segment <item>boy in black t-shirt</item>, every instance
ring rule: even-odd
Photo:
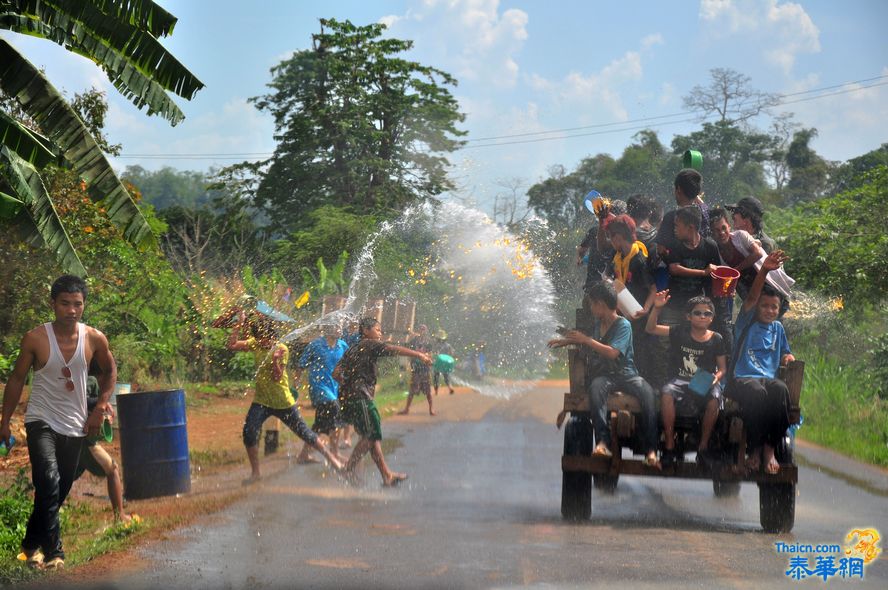
[[[721,381],[726,371],[726,356],[724,340],[720,334],[709,329],[714,317],[715,307],[710,299],[702,296],[691,298],[687,303],[687,323],[676,327],[658,324],[659,313],[670,298],[668,290],[656,293],[653,308],[647,320],[647,333],[670,337],[670,379],[661,389],[661,415],[663,423],[666,449],[661,460],[665,467],[682,459],[674,451],[675,403],[691,403],[698,409],[705,407],[697,456],[698,463],[705,464],[712,460],[707,447],[717,418],[721,400]]]
[[[383,356],[403,356],[415,358],[428,367],[432,362],[431,358],[425,353],[389,343],[382,342],[382,331],[379,322],[373,318],[363,318],[359,326],[361,339],[346,351],[333,372],[333,376],[340,384],[340,398],[343,418],[354,427],[361,438],[350,457],[345,469],[347,476],[353,478],[356,465],[362,458],[369,451],[381,474],[384,486],[392,487],[407,479],[407,474],[390,471],[385,461],[381,444],[382,437],[380,416],[374,402],[377,377],[377,360]]]
[[[696,296],[709,295],[711,291],[710,272],[721,263],[718,247],[712,239],[701,237],[700,230],[702,217],[699,209],[695,206],[680,207],[675,213],[674,230],[677,242],[664,259],[669,269],[671,302],[668,307],[674,313],[681,313],[688,300]]]

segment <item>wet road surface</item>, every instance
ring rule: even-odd
[[[420,417],[424,404],[414,406],[415,417],[383,420],[384,435],[397,441],[387,458],[394,469],[407,471],[411,477],[401,489],[382,490],[375,467],[366,459],[362,487],[347,487],[317,466],[295,467],[256,486],[252,496],[200,525],[187,528],[139,550],[148,565],[144,571],[97,584],[105,588],[475,588],[520,586],[629,588],[662,587],[714,588],[821,587],[820,578],[795,581],[785,575],[790,555],[776,553],[775,543],[842,543],[849,529],[875,527],[888,534],[888,475],[808,445],[802,448],[795,530],[789,535],[766,535],[759,530],[757,486],[745,483],[738,498],[714,499],[710,482],[623,477],[614,496],[593,492],[593,515],[589,523],[569,524],[560,519],[562,435],[552,426],[564,388],[537,388],[510,401],[498,402],[473,394],[438,397],[439,418]],[[888,588],[888,555],[867,566],[864,580],[829,579],[829,587]]]

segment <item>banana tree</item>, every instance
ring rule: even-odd
[[[342,294],[347,284],[345,276],[345,270],[347,261],[349,256],[348,252],[343,251],[339,256],[335,264],[328,269],[324,263],[322,258],[318,258],[316,263],[317,274],[307,267],[302,267],[301,271],[304,288],[318,296],[330,294]]]
[[[112,221],[122,229],[126,239],[139,246],[156,245],[156,239],[134,200],[114,172],[102,151],[72,107],[42,73],[6,40],[0,38],[0,89],[39,127],[40,133],[21,124],[0,106],[0,217],[31,225],[33,237],[40,239],[58,254],[64,266],[73,272],[85,273],[40,177],[40,169],[51,163],[72,167],[83,180],[92,199],[102,203]],[[117,90],[140,109],[146,107],[149,115],[158,114],[174,125],[185,117],[168,95],[167,90],[189,100],[204,85],[160,44],[157,38],[172,34],[177,19],[150,0],[0,0],[0,29],[50,40],[92,60],[101,67]]]

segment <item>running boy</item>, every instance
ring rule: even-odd
[[[734,354],[732,358],[733,379],[725,394],[739,403],[747,435],[748,447],[752,449],[748,463],[749,468],[757,471],[762,467],[767,474],[779,473],[780,466],[775,456],[775,449],[789,426],[789,393],[785,383],[776,378],[779,366],[795,360],[790,350],[783,326],[777,319],[780,308],[780,295],[765,282],[768,273],[779,269],[788,257],[780,250],[775,250],[764,259],[737,318]]]
[[[657,441],[657,429],[654,393],[650,385],[638,374],[633,361],[633,347],[632,330],[628,320],[617,314],[617,295],[610,283],[602,282],[592,286],[586,296],[585,302],[596,321],[592,336],[588,336],[577,330],[569,330],[560,338],[549,341],[548,346],[554,348],[572,345],[584,346],[603,361],[594,372],[596,375],[588,387],[592,405],[592,419],[597,442],[593,454],[611,457],[611,435],[607,409],[607,397],[618,389],[637,398],[642,407],[641,436],[646,454],[644,464],[650,467],[660,468],[656,453]]]
[[[661,416],[664,428],[665,448],[662,459],[663,466],[668,467],[683,459],[675,453],[674,425],[675,421],[675,405],[685,403],[693,405],[695,410],[704,409],[696,462],[706,465],[710,460],[708,446],[721,403],[721,383],[726,371],[725,343],[721,335],[709,329],[714,317],[715,307],[709,298],[701,296],[690,299],[687,305],[686,324],[675,327],[658,324],[659,313],[669,300],[668,290],[656,293],[653,309],[647,320],[647,333],[670,337],[670,379],[661,389]],[[705,371],[713,376],[707,392],[703,394],[692,390],[691,383],[698,371]]]
[[[342,464],[307,425],[302,418],[291,392],[286,368],[289,356],[289,349],[285,344],[276,341],[276,334],[272,322],[253,317],[248,323],[244,312],[240,310],[238,321],[232,329],[227,344],[229,350],[254,353],[256,368],[254,400],[248,411],[243,428],[243,438],[251,468],[251,476],[242,483],[246,485],[261,479],[258,441],[262,425],[271,415],[279,418],[300,438],[318,451],[337,469],[342,469]]]
[[[373,318],[363,318],[359,326],[361,338],[357,344],[348,349],[334,371],[334,376],[340,383],[340,396],[343,416],[345,420],[354,426],[361,439],[355,447],[346,467],[346,473],[353,477],[355,468],[364,455],[369,451],[381,474],[384,486],[389,487],[394,486],[407,479],[407,474],[391,471],[386,463],[381,446],[382,437],[380,416],[374,402],[377,377],[377,362],[380,357],[400,355],[417,359],[427,366],[431,365],[431,358],[425,353],[381,341],[382,331],[379,322]]]
[[[339,431],[342,426],[339,397],[339,385],[332,375],[336,366],[348,347],[340,337],[340,328],[338,324],[333,323],[322,326],[323,335],[311,341],[305,348],[299,360],[299,366],[303,369],[308,369],[309,395],[315,411],[315,419],[311,429],[316,433],[328,436],[331,453],[339,459]],[[311,446],[306,442],[296,461],[301,464],[318,462],[311,455]]]

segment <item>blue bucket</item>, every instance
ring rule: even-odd
[[[184,390],[178,390],[131,393],[117,397],[117,404],[125,496],[129,499],[141,499],[189,492],[191,487],[189,454],[187,438],[185,397]]]

